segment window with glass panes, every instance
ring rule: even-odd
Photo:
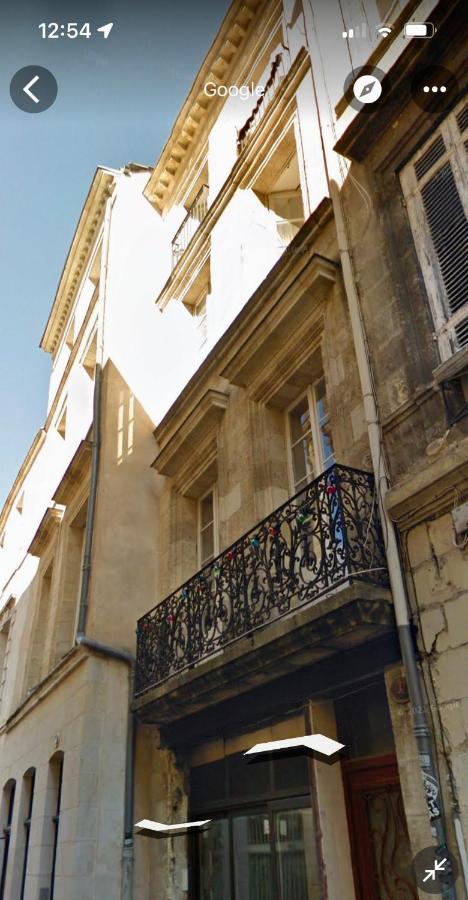
[[[191,773],[191,817],[211,818],[210,826],[194,838],[191,896],[197,900],[318,900],[323,896],[318,863],[314,815],[311,807],[307,757],[303,754],[264,761],[247,762],[244,754],[234,754],[216,762],[194,768]]]
[[[287,424],[291,478],[291,486],[294,493],[298,492],[311,480],[335,462],[330,429],[329,414],[326,393],[325,380],[322,376],[312,385],[305,392],[287,411]]]
[[[202,566],[211,561],[218,553],[217,522],[217,495],[216,488],[214,485],[210,490],[199,499],[198,526],[198,549],[199,565]]]

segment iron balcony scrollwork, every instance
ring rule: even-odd
[[[138,621],[136,693],[140,694],[180,671],[219,651],[234,641],[317,599],[344,582],[363,581],[385,586],[389,583],[374,480],[370,473],[335,464],[237,541]]]
[[[172,270],[176,266],[202,221],[206,215],[208,208],[208,199],[209,189],[207,185],[203,185],[193,201],[186,215],[172,241]]]

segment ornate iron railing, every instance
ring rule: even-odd
[[[246,144],[258,126],[271,102],[276,93],[278,87],[286,73],[284,58],[284,54],[278,53],[275,57],[272,63],[269,76],[264,86],[264,91],[258,99],[252,111],[244,124],[238,132],[237,139],[237,148],[239,153],[243,150]]]
[[[389,584],[374,479],[370,473],[335,464],[237,541],[138,621],[136,693],[141,693],[172,675],[223,649],[228,644],[315,600],[343,583],[358,580],[383,585]]]
[[[188,246],[200,223],[205,216],[208,208],[208,193],[209,189],[207,185],[203,185],[193,201],[187,214],[172,241],[172,268],[174,269],[180,258]]]

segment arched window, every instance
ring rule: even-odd
[[[20,896],[20,900],[23,900],[25,892],[28,858],[30,839],[30,834],[36,773],[34,767],[26,772],[23,778],[23,788],[21,802],[21,810],[20,815],[23,822],[23,844],[22,848],[23,854]]]
[[[0,848],[1,869],[0,882],[0,900],[4,900],[8,861],[10,847],[11,831],[13,816],[16,782],[13,780],[8,781],[3,790],[1,809]]]

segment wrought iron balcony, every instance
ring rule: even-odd
[[[220,651],[232,642],[297,610],[346,583],[364,581],[380,586],[388,586],[388,576],[374,480],[370,473],[335,464],[237,541],[138,621],[136,693],[141,694],[173,675]]]
[[[189,209],[186,216],[172,241],[172,268],[174,269],[180,258],[188,246],[200,223],[206,214],[208,206],[208,193],[209,189],[207,185],[203,185],[201,189],[196,196]]]

